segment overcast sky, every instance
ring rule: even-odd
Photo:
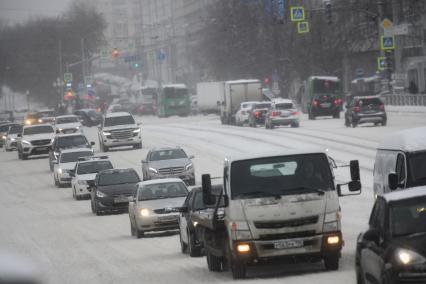
[[[60,14],[66,10],[69,4],[73,0],[0,0],[0,19],[5,21],[10,24],[21,23],[27,20],[35,17],[36,18],[42,16],[55,16]]]

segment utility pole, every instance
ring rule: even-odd
[[[82,60],[82,76],[83,86],[84,84],[85,86],[84,81],[86,77],[85,59],[84,42],[84,38],[81,38],[81,44]],[[85,90],[85,87],[84,88]]]
[[[63,103],[63,94],[62,96],[63,90],[63,74],[62,57],[62,41],[60,38],[58,43],[59,47],[59,74],[60,82],[59,91],[60,101],[62,105]]]
[[[384,1],[386,0],[377,0],[378,14],[378,22],[379,40],[383,34],[382,22],[385,18],[384,9]],[[387,66],[386,70],[387,74],[387,83],[381,85],[384,87],[384,91],[392,92],[391,91],[391,87],[390,83],[391,79],[391,76],[389,68]],[[382,57],[386,57],[386,52],[379,47],[380,49],[380,56]]]
[[[396,34],[395,39],[394,61],[395,74],[401,74],[402,72],[402,51],[401,44],[402,46],[401,36],[397,35]],[[401,4],[402,4],[400,0],[394,0],[392,3],[392,9],[393,21],[394,25],[399,25],[401,21],[401,16],[400,12]]]

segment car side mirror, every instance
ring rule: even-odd
[[[17,137],[22,138],[22,134],[20,132],[17,136]]]
[[[91,147],[92,146],[95,146],[95,142],[91,141],[93,142],[90,142]]]
[[[215,204],[215,199],[212,194],[211,191],[211,178],[209,174],[203,174],[202,177],[202,185],[203,199],[203,203],[208,206],[209,204],[210,206]]]
[[[70,170],[69,172],[69,176],[74,177],[75,177],[75,171],[74,170]]]
[[[350,168],[351,180],[354,181],[360,181],[360,174],[359,161],[357,160],[351,160],[350,163]]]
[[[186,206],[182,206],[184,207],[177,207],[176,210],[181,213],[187,213],[188,211],[188,207]]]
[[[394,190],[398,188],[398,177],[396,173],[390,173],[388,176],[388,185],[391,190]]]
[[[379,243],[380,239],[380,235],[378,230],[376,229],[370,229],[364,233],[363,238],[364,240],[373,242],[377,244]]]

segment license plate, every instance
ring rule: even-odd
[[[283,241],[275,242],[274,244],[274,248],[277,249],[285,249],[298,248],[303,247],[303,240],[286,240],[288,241]]]
[[[177,218],[177,216],[176,216],[172,215],[174,216],[169,216],[159,217],[159,221],[175,221]]]
[[[329,108],[331,105],[331,103],[321,103],[321,105],[320,103],[321,107],[325,108]]]
[[[126,203],[128,202],[128,198],[126,197],[119,197],[121,198],[116,198],[114,199],[114,203]]]
[[[35,151],[45,151],[49,148],[47,147],[40,147],[35,149],[37,150]]]

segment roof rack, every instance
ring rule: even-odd
[[[97,159],[105,160],[103,159],[109,159],[109,157],[107,156],[89,156],[85,157],[82,157],[78,158],[78,161],[87,161]]]

